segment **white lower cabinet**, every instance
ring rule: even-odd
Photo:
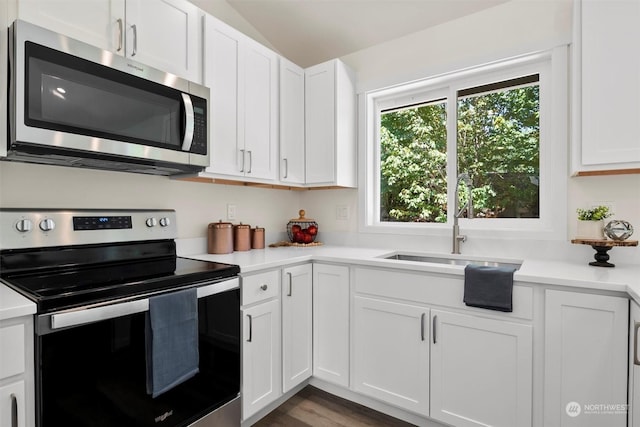
[[[354,390],[361,393],[425,416],[429,416],[429,309],[413,305],[355,296],[354,301],[354,325],[353,350]]]
[[[34,381],[34,359],[33,320],[31,316],[9,319],[0,321],[0,427],[31,427],[35,426]]]
[[[243,323],[242,366],[242,418],[246,420],[258,411],[279,397],[282,389],[281,360],[281,315],[279,293],[280,272],[277,270],[250,276],[242,277]],[[264,300],[258,297],[263,292]]]
[[[628,427],[640,427],[640,338],[639,334],[640,330],[640,306],[634,302],[630,302],[630,327],[629,356],[629,406]]]
[[[544,425],[562,427],[624,427],[627,423],[627,411],[620,408],[627,404],[628,354],[628,314],[629,302],[627,298],[551,290],[547,290],[545,296]]]
[[[532,425],[532,327],[528,325],[432,309],[431,382],[431,418],[459,427],[482,426],[523,427]]]
[[[310,377],[312,372],[312,264],[298,266],[282,269],[282,345],[283,393],[287,392]]]
[[[313,263],[313,375],[318,378],[345,387],[349,387],[349,312],[350,300],[349,267]]]

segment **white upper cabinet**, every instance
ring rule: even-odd
[[[311,186],[318,185],[323,186],[327,185],[349,187],[356,187],[356,125],[355,80],[353,73],[342,61],[336,59],[305,69],[305,112],[306,184]]]
[[[211,89],[210,125],[210,153],[211,163],[205,172],[219,176],[253,178],[259,180],[275,180],[277,176],[278,100],[278,57],[275,53],[210,15],[206,15],[204,27],[204,84]]]
[[[201,82],[201,73],[200,10],[187,0],[68,0],[62,1],[18,0],[18,17],[21,19],[120,55],[124,55],[142,63],[196,82]]]
[[[573,140],[572,173],[640,168],[640,77],[640,52],[637,47],[640,36],[640,0],[607,1],[595,0],[577,0],[575,4],[575,40],[574,59]]]
[[[305,79],[305,70],[284,58],[280,58],[280,181],[293,184],[305,184]]]
[[[202,82],[201,69],[201,13],[197,7],[188,1],[180,0],[126,0],[126,55],[131,58],[154,67],[180,76],[192,81]]]

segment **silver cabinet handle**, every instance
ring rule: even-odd
[[[10,396],[11,402],[11,427],[18,427],[18,404],[17,397],[13,392]]]
[[[123,21],[120,17],[117,21],[119,30],[118,45],[117,52],[119,52],[122,50],[123,44],[123,35],[124,37],[123,30]]]
[[[266,284],[264,284],[260,286],[260,289],[264,291],[266,291],[268,289],[268,285]]]
[[[291,272],[287,272],[287,273],[289,280],[289,290],[287,296],[291,297],[292,295],[292,274]]]
[[[252,171],[252,151],[250,150],[248,150],[249,158],[249,168],[247,172],[247,173],[251,173]]]
[[[432,328],[433,342],[435,345],[437,342],[437,338],[436,334],[437,328],[437,316],[436,314],[433,318]]]
[[[285,170],[284,174],[283,179],[287,179],[288,177],[288,159],[286,158],[283,159],[285,166]]]
[[[634,327],[634,365],[640,365],[640,361],[638,357],[638,331],[640,327],[640,322],[635,322]]]
[[[420,323],[421,321],[421,341],[425,341],[425,321],[426,313],[422,313],[421,316]]]
[[[247,342],[252,342],[252,316],[248,314],[247,315],[249,323],[249,336],[247,340]]]
[[[189,94],[181,93],[183,104],[185,111],[185,121],[184,136],[182,144],[182,151],[189,152],[193,141],[195,120],[193,103]]]
[[[240,150],[242,154],[242,165],[240,171],[240,172],[244,172],[245,158],[245,151],[244,149],[240,149]]]
[[[131,27],[133,31],[133,50],[131,56],[132,57],[134,57],[137,53],[137,25],[133,24]]]

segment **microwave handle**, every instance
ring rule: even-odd
[[[190,151],[193,140],[194,132],[194,111],[193,104],[191,98],[188,94],[183,93],[181,94],[182,98],[185,112],[185,122],[184,135],[182,145],[182,151]]]
[[[98,307],[80,309],[51,315],[51,322],[50,326],[52,330],[81,325],[124,316],[147,311],[149,310],[149,298],[131,301]],[[230,279],[203,286],[197,287],[197,298],[203,298],[216,294],[239,288],[239,278]]]

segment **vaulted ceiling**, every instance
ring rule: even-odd
[[[257,30],[284,56],[301,66],[305,67],[338,57],[393,39],[504,3],[509,0],[225,0]]]

